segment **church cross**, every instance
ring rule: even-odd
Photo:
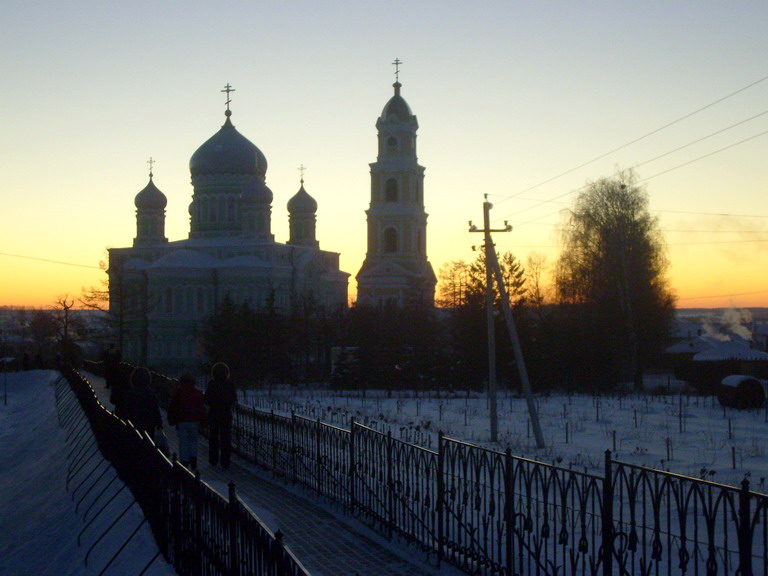
[[[399,66],[404,63],[398,59],[400,58],[396,58],[394,62],[392,63],[396,68],[396,73],[395,71],[396,78],[396,82],[399,82]]]
[[[298,169],[300,173],[301,181],[302,186],[304,182],[304,174],[306,170],[302,163]]]
[[[230,110],[229,105],[231,103],[230,94],[230,93],[235,91],[235,89],[231,87],[232,86],[228,83],[227,83],[224,90],[221,90],[222,93],[226,93],[227,97],[227,99],[225,103],[227,107],[227,112],[231,111]]]
[[[149,175],[151,179],[153,175],[153,167],[156,161],[151,157],[150,158],[147,162],[149,164],[150,168],[150,169]]]

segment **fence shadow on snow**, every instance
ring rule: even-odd
[[[121,420],[99,402],[96,394],[88,381],[73,369],[63,369],[62,373],[75,395],[89,423],[99,449],[138,502],[153,533],[161,553],[181,576],[194,574],[301,576],[310,574],[295,557],[236,495],[235,484],[230,484],[227,499],[178,463],[169,461],[148,436],[140,434],[130,423]]]

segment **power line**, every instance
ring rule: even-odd
[[[22,255],[0,252],[0,256],[5,256],[36,261],[51,263],[61,265],[86,268],[93,269],[103,269],[102,267],[98,266],[87,265],[74,263],[55,260]]]
[[[768,134],[767,130],[721,148],[657,173],[651,176],[638,180],[637,184],[645,183],[657,177],[729,149]],[[505,217],[507,219],[522,213],[556,201],[566,196],[572,195],[588,187],[589,183],[579,187],[533,205],[518,211]],[[542,217],[526,222],[526,224],[553,215],[553,212]],[[510,196],[498,202],[500,203],[516,196]],[[665,155],[665,154],[648,161],[637,165],[641,165]]]
[[[668,151],[648,160],[636,165],[638,167],[652,162],[679,151],[710,138],[723,133],[733,128],[744,124],[768,113],[768,109],[751,117],[714,132],[700,138],[687,143],[674,149]]]
[[[631,145],[641,141],[663,130],[681,122],[738,94],[749,89],[762,82],[768,80],[768,76],[765,76],[747,85],[702,107],[679,118],[611,150],[577,166],[523,190],[500,201],[500,203],[518,196],[555,180],[606,157]]]
[[[738,293],[701,296],[689,297],[681,298],[677,298],[677,300],[686,300],[701,299],[720,298],[729,297],[744,296],[768,293],[768,290],[762,290],[758,291]]]
[[[654,178],[685,166],[729,149],[744,143],[755,139],[768,133],[768,129],[757,134],[734,143],[714,151],[698,157],[658,173],[646,178],[639,180],[638,183],[646,182]]]

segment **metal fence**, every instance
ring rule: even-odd
[[[440,436],[436,452],[412,445],[352,421],[350,431],[293,414],[289,417],[238,405],[235,413],[233,439],[235,451],[246,458],[343,505],[388,535],[397,534],[431,554],[437,562],[446,561],[474,575],[536,575],[647,576],[689,574],[712,576],[751,576],[768,574],[768,496],[750,491],[747,479],[737,488],[615,461],[607,451],[603,476],[553,466]]]
[[[228,498],[222,496],[178,463],[171,463],[147,436],[141,434],[128,422],[122,421],[100,403],[93,389],[86,379],[72,369],[64,369],[63,373],[76,396],[89,422],[99,448],[141,507],[154,535],[161,553],[180,575],[231,576],[259,575],[268,576],[308,576],[308,572],[283,544],[237,497],[234,483],[230,484]]]

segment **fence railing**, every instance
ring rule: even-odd
[[[428,551],[438,562],[446,561],[472,574],[636,576],[691,574],[747,576],[768,575],[768,496],[750,491],[747,479],[737,488],[615,461],[607,451],[603,476],[549,465],[440,436],[436,452],[410,444],[352,421],[348,430],[293,414],[289,417],[238,405],[235,412],[233,436],[234,449],[245,458],[342,505],[368,521],[387,535],[396,534]]]
[[[752,492],[746,478],[739,488],[616,461],[606,451],[603,476],[550,465],[439,436],[436,451],[413,445],[352,421],[349,430],[293,414],[287,416],[239,405],[234,412],[233,448],[245,458],[293,482],[300,483],[362,517],[387,535],[397,534],[431,554],[438,562],[447,561],[474,575],[542,575],[639,576],[691,574],[711,576],[745,576],[768,575],[768,495]]]
[[[91,385],[78,373],[70,369],[62,370],[90,423],[94,436],[105,459],[109,461],[141,507],[154,535],[161,553],[181,576],[196,574],[236,576],[244,575],[287,576],[308,576],[308,572],[282,542],[238,499],[234,483],[229,485],[228,500],[179,464],[170,462],[146,435],[142,435],[128,422],[122,421],[100,403]]]

